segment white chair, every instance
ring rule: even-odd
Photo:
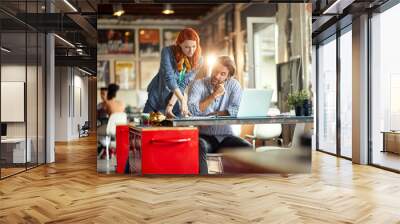
[[[257,139],[262,140],[264,146],[264,142],[268,140],[273,140],[282,144],[282,139],[279,138],[282,132],[282,125],[280,124],[257,124],[255,125],[254,126],[253,135],[246,135],[246,138],[248,138],[252,140],[253,149],[257,148],[256,147],[255,144]],[[275,108],[270,108],[267,115],[272,116],[279,115],[280,113],[279,109]]]
[[[292,139],[292,141],[289,148],[284,147],[270,146],[265,146],[259,147],[255,149],[257,152],[261,152],[270,150],[289,149],[297,149],[300,147],[302,147],[301,144],[300,140],[302,136],[305,132],[305,124],[303,123],[299,123],[297,124],[296,124]]]
[[[100,141],[103,146],[105,146],[107,160],[109,160],[109,149],[110,147],[115,148],[116,146],[115,136],[116,134],[116,126],[119,125],[127,124],[127,115],[124,111],[119,113],[114,113],[110,115],[107,125],[106,130],[106,135],[102,141]],[[104,148],[100,153],[98,157],[99,160],[101,156],[104,152]]]

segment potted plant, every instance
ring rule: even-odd
[[[288,95],[288,104],[290,108],[294,108],[295,110],[296,116],[308,116],[310,115],[309,110],[310,103],[309,100],[309,95],[307,91],[305,90],[300,90],[302,91],[294,92]]]

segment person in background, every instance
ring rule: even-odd
[[[100,123],[97,125],[102,125],[107,123],[108,117],[107,107],[106,103],[107,99],[107,89],[108,88],[104,87],[100,89],[100,92],[101,102],[97,104],[97,119]]]
[[[109,116],[110,114],[124,112],[125,110],[125,103],[122,102],[116,99],[116,95],[119,89],[119,86],[116,84],[110,84],[108,87],[107,93],[106,108]]]
[[[161,52],[161,58],[159,71],[152,80],[147,88],[148,96],[143,112],[148,113],[157,111],[163,113],[168,117],[174,117],[177,115],[188,116],[189,112],[186,99],[184,96],[185,89],[194,79],[202,63],[201,54],[200,40],[199,36],[195,30],[191,28],[184,28],[179,34],[174,45],[164,47]],[[180,101],[180,105],[176,103],[178,99]]]
[[[188,107],[191,113],[195,116],[206,116],[210,115],[227,116],[236,116],[238,112],[242,91],[239,82],[233,78],[236,69],[233,60],[228,56],[220,56],[213,67],[211,77],[207,77],[195,81],[189,91]],[[216,126],[203,126],[199,127],[199,152],[200,174],[208,174],[207,159],[207,153],[214,153],[223,148],[251,148],[252,146],[249,142],[239,137],[233,135],[232,129],[230,125],[218,125]]]

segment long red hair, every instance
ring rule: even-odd
[[[200,39],[198,34],[194,29],[190,28],[186,28],[181,31],[180,32],[177,38],[173,47],[174,56],[175,56],[176,61],[177,65],[181,59],[185,56],[180,46],[178,46],[186,40],[191,40],[196,42],[196,49],[193,55],[189,60],[192,68],[196,68],[198,66],[201,53]]]

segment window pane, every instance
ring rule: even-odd
[[[318,49],[318,61],[319,65],[318,72],[318,87],[319,91],[318,98],[318,102],[319,118],[318,123],[319,127],[318,132],[318,149],[332,153],[336,153],[336,41],[334,40],[322,45],[320,45]]]
[[[400,5],[397,5],[392,8],[380,14],[375,15],[372,19],[372,75],[371,82],[372,90],[371,109],[372,123],[371,127],[372,137],[372,163],[393,169],[400,170],[400,136],[400,132],[391,132],[400,130],[400,114],[399,110],[400,80],[400,66],[398,54],[400,51],[400,45],[397,43],[400,38],[400,34],[397,29],[392,28],[398,26],[398,21],[400,21]],[[388,132],[385,134],[382,132]]]
[[[352,156],[352,92],[352,32],[350,31],[343,34],[340,38],[340,70],[341,68],[340,77],[340,109],[341,131],[341,155],[351,158]]]

